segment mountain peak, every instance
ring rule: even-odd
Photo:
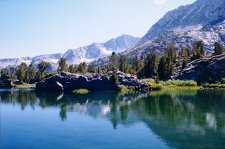
[[[225,46],[225,0],[198,0],[191,4],[184,6],[180,6],[180,7],[165,14],[158,22],[153,25],[150,29],[140,40],[137,45],[125,51],[124,53],[127,57],[136,59],[137,58],[141,58],[149,53],[149,52],[154,51],[161,55],[163,55],[166,49],[168,44],[173,43],[176,50],[180,49],[185,48],[191,49],[194,42],[199,41],[203,41],[206,53],[213,53],[214,43],[218,42]]]
[[[216,24],[225,20],[225,0],[198,0],[192,4],[184,6],[182,6],[165,14],[163,18],[162,18],[155,24],[152,27],[147,33],[144,37],[144,41],[155,38],[157,36],[165,31],[180,27],[184,27],[194,25],[203,25],[203,26]]]

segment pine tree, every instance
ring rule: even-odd
[[[88,67],[87,71],[91,73],[95,73],[96,71],[94,64],[92,63],[93,64],[89,64]]]
[[[198,41],[194,43],[193,46],[192,51],[192,55],[191,60],[199,59],[200,58],[204,56],[205,55],[204,46],[202,41]]]
[[[99,75],[101,72],[101,70],[100,65],[98,65],[97,72]]]
[[[176,52],[173,45],[171,43],[167,48],[165,55],[164,54],[165,60],[164,64],[165,66],[164,79],[168,78],[172,73],[173,73],[176,62]]]
[[[57,70],[58,72],[67,71],[68,67],[68,65],[65,58],[60,58],[59,63],[58,61],[58,65],[59,65]]]
[[[121,58],[121,62],[119,67],[120,71],[121,71],[125,73],[127,73],[129,69],[129,65],[128,65],[126,57],[123,55]]]
[[[142,70],[144,66],[144,62],[140,60],[138,60],[134,61],[134,62],[131,67],[133,67],[131,68],[135,71],[136,75],[140,70]]]
[[[117,71],[118,65],[117,56],[115,52],[112,52],[111,61],[112,71],[115,72]]]
[[[158,74],[160,80],[164,80],[164,79],[166,76],[166,70],[165,65],[166,67],[165,63],[166,59],[163,55],[160,59],[160,61],[158,67],[158,72],[157,70]]]
[[[218,55],[222,54],[225,50],[223,46],[218,42],[215,42],[214,45],[214,53],[212,54],[217,55]]]
[[[34,81],[36,74],[36,69],[33,62],[29,65],[27,75],[28,79],[28,83],[32,82],[33,79]]]
[[[72,64],[70,66],[69,64],[68,71],[71,73],[76,73],[77,71],[77,66]]]
[[[115,53],[116,52],[113,52],[111,58],[111,62],[113,74],[112,75],[110,78],[110,80],[113,84],[118,85],[118,77],[116,73],[117,73],[117,57]]]
[[[87,70],[87,64],[84,62],[83,62],[79,64],[78,68],[78,72],[83,73],[85,73]]]
[[[150,52],[150,55],[149,53],[145,61],[145,63],[146,63],[144,67],[144,72],[145,78],[149,78],[153,76],[156,76],[157,75],[157,71],[158,67],[159,57],[156,52]]]
[[[44,78],[46,74],[45,73],[46,69],[49,67],[49,63],[47,62],[42,61],[42,62],[38,64],[38,70],[37,74],[35,78],[38,82],[39,81]]]
[[[11,71],[10,70],[2,69],[0,72],[0,80],[2,80],[7,77],[8,77],[12,78],[12,74],[13,75]]]
[[[187,59],[186,56],[183,60],[182,65],[182,69],[184,69],[187,65],[188,61],[187,63]]]
[[[186,57],[186,58],[190,57],[190,50],[187,48],[183,48],[185,49],[181,49],[179,52],[179,55],[182,57]]]
[[[22,62],[17,68],[16,70],[16,74],[17,78],[21,84],[22,83],[27,82],[27,72],[28,68],[26,63]]]

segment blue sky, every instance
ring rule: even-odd
[[[32,56],[44,54],[58,53],[62,53],[71,48],[75,48],[93,43],[94,42],[103,42],[115,37],[125,34],[141,37],[149,30],[151,26],[155,23],[168,11],[176,8],[182,5],[193,3],[196,0],[0,0],[0,58]]]

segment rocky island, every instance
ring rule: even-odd
[[[79,74],[74,74],[66,72],[62,72],[57,74],[56,74],[46,78],[36,84],[36,90],[41,90],[62,91],[71,91],[79,89],[86,89],[90,91],[117,91],[119,90],[119,86],[112,81],[109,76],[113,73],[109,71],[108,76],[95,73]],[[118,83],[119,85],[123,85],[129,88],[133,88],[135,90],[146,90],[148,89],[148,85],[146,82],[139,80],[134,76],[119,71],[115,74],[118,76]]]

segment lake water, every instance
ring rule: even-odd
[[[0,147],[2,149],[56,149],[60,148],[103,149],[170,149],[204,149],[211,148],[220,149],[225,148],[225,91],[164,91],[145,93],[123,95],[110,92],[98,93],[92,93],[85,95],[78,95],[66,93],[47,93],[24,90],[0,90]]]

